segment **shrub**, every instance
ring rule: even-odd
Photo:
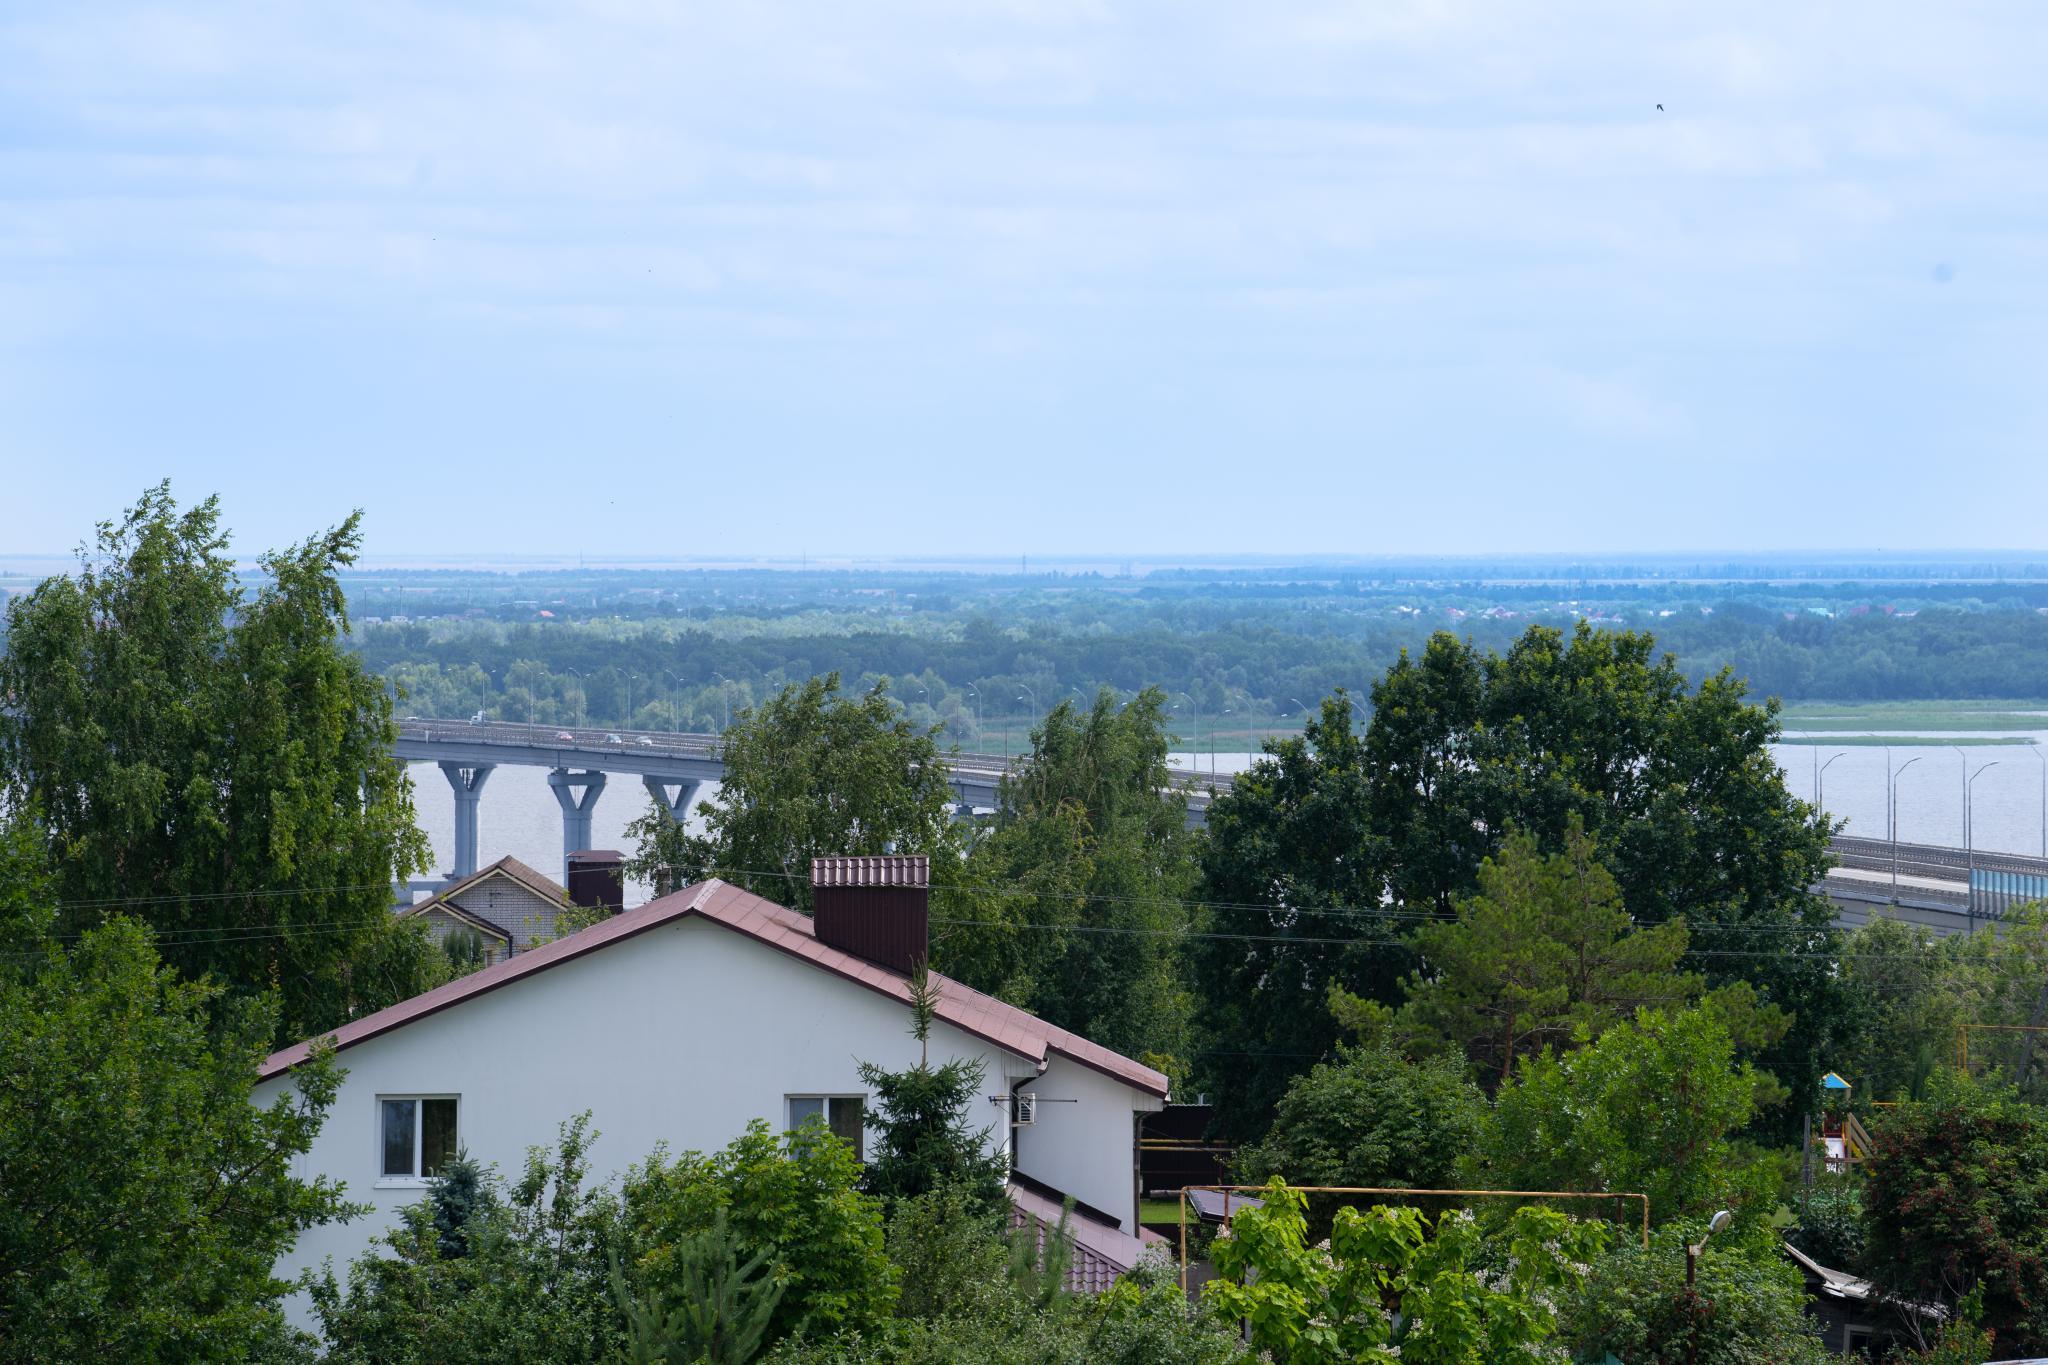
[[[626,1214],[638,1255],[632,1279],[661,1292],[681,1275],[679,1248],[724,1213],[741,1254],[769,1250],[772,1278],[784,1288],[766,1339],[772,1343],[796,1331],[816,1336],[875,1327],[887,1318],[897,1299],[897,1273],[885,1254],[881,1203],[859,1191],[860,1164],[851,1149],[815,1119],[779,1137],[758,1119],[733,1143],[715,1153],[687,1152],[672,1161],[659,1151],[627,1175],[623,1191]]]
[[[1774,1235],[1760,1228],[1746,1236],[1716,1237],[1698,1259],[1696,1285],[1685,1285],[1686,1242],[1699,1236],[1705,1222],[1691,1219],[1657,1229],[1647,1252],[1634,1238],[1623,1241],[1594,1263],[1581,1289],[1566,1300],[1564,1337],[1578,1359],[1598,1360],[1610,1356],[1637,1365],[1816,1365],[1828,1359],[1804,1310],[1804,1284],[1798,1271],[1781,1255]]]

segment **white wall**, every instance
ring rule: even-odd
[[[691,917],[549,969],[348,1049],[337,1058],[348,1074],[300,1175],[324,1174],[346,1182],[348,1198],[374,1204],[376,1213],[342,1226],[310,1229],[277,1269],[286,1279],[330,1256],[341,1273],[423,1188],[379,1188],[379,1094],[459,1094],[459,1139],[472,1155],[514,1176],[529,1146],[551,1143],[562,1121],[587,1109],[600,1136],[590,1152],[593,1173],[621,1172],[665,1141],[671,1152],[722,1147],[756,1116],[783,1128],[786,1095],[864,1093],[856,1068],[860,1060],[899,1070],[918,1059],[906,1006],[722,927]],[[1056,1058],[1035,1089],[1087,1102],[1040,1106],[1038,1124],[1024,1132],[1019,1169],[1103,1209],[1131,1219],[1132,1110],[1156,1102],[1086,1068]],[[932,1031],[932,1062],[968,1056],[987,1064],[983,1094],[1001,1094],[1036,1067],[941,1023]],[[997,1107],[980,1104],[974,1124],[994,1123],[997,1146],[1008,1130]],[[256,1102],[270,1103],[289,1076],[259,1086]]]
[[[1113,1079],[1060,1055],[1051,1054],[1045,1074],[1024,1089],[1039,1095],[1034,1124],[1016,1130],[1016,1167],[1120,1220],[1123,1231],[1135,1237],[1138,1232],[1135,1168],[1136,1150],[1136,1111],[1162,1108],[1158,1099],[1135,1092]]]

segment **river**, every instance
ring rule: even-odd
[[[2032,732],[1971,732],[1955,736],[2011,741],[1961,746],[1904,745],[1888,751],[1897,778],[1898,837],[1903,841],[1962,847],[1964,771],[1974,774],[1974,846],[1990,851],[2043,854],[2042,798],[2043,758],[2048,758],[2048,731]],[[508,853],[557,879],[562,875],[561,820],[544,768],[504,765],[492,772],[479,805],[479,852],[484,863]],[[1773,751],[1795,796],[1814,799],[1816,767],[1826,765],[1820,789],[1827,811],[1847,821],[1847,834],[1886,838],[1886,749],[1880,746],[1819,743],[1774,745]],[[453,860],[453,805],[447,781],[433,764],[411,764],[419,820],[433,847],[435,873],[447,871]],[[624,827],[647,809],[647,795],[635,777],[615,773],[594,808],[593,845],[630,850]],[[1251,754],[1199,755],[1201,771],[1229,775],[1249,765]],[[646,888],[633,885],[627,894],[630,904],[643,899]],[[698,792],[699,801],[716,797],[717,784],[708,784]],[[1189,755],[1175,754],[1175,766],[1186,766]]]

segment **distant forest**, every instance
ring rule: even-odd
[[[1868,581],[1821,581],[1811,566],[1771,566],[1777,577],[1746,583],[1691,578],[1684,570],[1626,581],[1611,564],[1566,578],[1422,579],[1354,568],[1175,572],[1130,576],[921,572],[896,567],[860,572],[659,570],[357,574],[348,583],[357,641],[370,665],[404,690],[401,713],[651,728],[710,729],[789,681],[836,669],[854,686],[885,678],[907,711],[969,748],[1020,744],[1027,725],[1066,697],[1158,685],[1174,696],[1177,733],[1200,746],[1241,747],[1247,732],[1294,726],[1305,708],[1340,686],[1361,694],[1396,657],[1441,630],[1500,648],[1533,623],[1647,631],[1695,677],[1730,667],[1758,695],[1797,700],[2029,699],[2048,695],[2048,583],[2033,574],[2012,581],[1962,579],[1998,566],[1921,566]]]

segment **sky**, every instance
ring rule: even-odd
[[[239,550],[295,541],[363,508],[370,554],[786,555],[1585,552],[1667,549],[2048,547],[2048,7],[2018,3],[1327,0],[1129,4],[1065,0],[521,4],[12,2],[0,8],[0,552],[64,551],[162,477],[185,499],[218,492]]]

